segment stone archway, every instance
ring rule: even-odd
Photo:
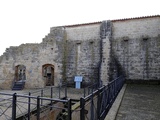
[[[26,66],[22,65],[17,65],[15,68],[15,81],[27,80],[26,79]]]
[[[53,86],[54,84],[54,65],[50,64],[46,64],[42,66],[42,76],[45,81],[45,85],[48,86]]]

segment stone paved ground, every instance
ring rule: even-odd
[[[128,84],[121,104],[116,117],[116,120],[160,120],[160,85],[142,85],[132,84]]]

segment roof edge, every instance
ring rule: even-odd
[[[160,15],[150,15],[152,16],[147,16],[137,17],[129,18],[119,19],[109,20],[112,22],[124,21],[129,20],[135,20],[140,19],[149,18],[160,17]],[[59,27],[69,27],[67,28],[71,27],[75,27],[89,25],[93,25],[102,23],[102,21],[98,21],[98,22],[85,23],[79,24],[67,25],[61,26],[56,26]]]
[[[120,19],[110,20],[113,22],[121,21],[132,20],[140,19],[149,18],[160,17],[160,15],[153,15],[151,16],[146,16],[138,17],[128,18]]]

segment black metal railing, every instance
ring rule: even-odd
[[[107,114],[117,96],[123,85],[125,80],[123,76],[118,77],[118,78],[99,88],[95,91],[93,92],[89,95],[80,99],[80,120],[103,120]]]
[[[61,87],[51,87],[43,89],[38,90],[34,90],[28,93],[23,94],[18,94],[16,93],[10,94],[2,92],[0,92],[0,119],[7,120],[14,120],[21,117],[22,118],[28,120],[30,120],[31,115],[32,117],[36,117],[37,116],[37,120],[38,120],[38,116],[41,116],[39,115],[46,112],[43,112],[42,109],[43,107],[43,110],[47,108],[50,108],[50,110],[54,108],[54,109],[58,108],[57,109],[65,110],[66,108],[56,106],[55,103],[63,104],[67,103],[68,105],[69,100],[60,100],[62,99],[66,99],[67,97],[67,93],[66,86],[63,86],[63,88]],[[39,108],[41,111],[41,112],[39,112]],[[33,115],[33,113],[36,114],[36,115]],[[48,117],[47,114],[46,116]],[[53,105],[54,103],[54,107]],[[62,104],[61,106],[63,106]]]
[[[82,97],[78,100],[69,99],[67,95],[67,91],[65,86],[60,88],[52,87],[44,89],[38,90],[34,90],[34,92],[30,92],[27,94],[20,94],[14,93],[12,94],[0,93],[0,119],[7,120],[12,120],[21,119],[26,120],[37,119],[37,120],[45,118],[47,120],[53,119],[58,120],[70,120],[74,119],[81,120],[103,120],[107,114],[122,87],[124,83],[124,78],[125,77],[121,76],[116,79],[110,82],[106,85],[104,85],[100,87],[95,84],[91,85],[84,89],[84,96]]]
[[[84,88],[83,87],[84,91],[84,97],[85,97],[92,93],[99,88],[99,83],[98,82],[91,84],[91,85]]]
[[[0,107],[1,110],[0,115],[0,119],[7,120],[15,120],[17,119],[30,120],[31,118],[39,120],[41,115],[41,118],[44,117],[48,120],[50,120],[52,112],[57,112],[57,114],[61,112],[61,111],[65,111],[67,114],[65,117],[67,116],[67,119],[71,120],[71,101],[70,99],[62,100],[64,99],[59,99],[43,97],[38,96],[24,95],[13,93],[15,94],[9,94],[1,93],[1,95],[4,95],[10,97],[7,99],[3,99],[3,103],[1,100]],[[68,107],[64,107],[64,104],[68,105],[66,106]]]

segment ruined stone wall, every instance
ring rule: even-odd
[[[74,84],[74,77],[77,76],[82,76],[83,78],[83,84],[81,85],[85,85],[98,81],[99,77],[100,58],[100,40],[101,42],[100,35],[100,24],[96,24],[92,25],[84,25],[76,27],[66,27],[67,39],[67,46],[66,51],[67,57],[66,67],[66,71],[67,81],[68,79],[69,83]]]
[[[63,28],[55,28],[50,30],[52,31],[44,38],[42,43],[38,44],[23,44],[17,47],[13,47],[7,48],[5,53],[0,57],[0,88],[5,89],[9,89],[12,87],[12,83],[15,79],[15,67],[18,65],[22,65],[26,66],[26,81],[25,88],[42,88],[45,86],[45,82],[46,82],[42,75],[42,66],[46,64],[52,64],[54,67],[54,72],[55,70],[54,77],[54,84],[55,86],[59,85],[62,78],[62,61],[63,49],[62,45],[64,37],[64,32]]]
[[[37,73],[36,69],[32,69],[33,68],[37,67],[37,65],[35,66],[34,67],[32,63],[36,62],[37,64],[37,60],[36,58],[39,51],[38,44],[23,44],[18,47],[13,47],[7,48],[5,53],[0,57],[1,61],[0,65],[1,65],[0,71],[1,75],[0,77],[1,81],[0,87],[4,88],[8,88],[9,89],[12,85],[13,80],[14,82],[15,76],[15,66],[24,64],[23,65],[27,66],[26,72],[27,80],[31,78],[32,78],[31,70],[33,71],[35,70]],[[38,76],[34,76],[35,79]]]
[[[159,80],[160,78],[160,65],[159,67],[160,59],[160,17],[151,17],[153,18],[136,19],[117,21],[113,22],[113,34],[112,47],[113,53],[116,58],[121,65],[123,70],[124,70],[126,77],[126,79],[139,80],[139,79],[144,80]]]
[[[83,76],[83,86],[88,85],[92,83],[98,82],[98,80],[102,80],[105,85],[112,76],[116,77],[119,72],[117,72],[116,68],[119,68],[123,70],[126,76],[126,79],[130,79],[135,80],[139,79],[146,80],[160,80],[160,69],[159,65],[160,61],[160,17],[156,16],[157,17],[150,17],[144,18],[123,20],[111,21],[105,21],[97,23],[77,25],[60,27],[53,27],[48,35],[47,34],[40,44],[23,44],[17,47],[13,47],[7,48],[5,53],[0,57],[0,88],[7,89],[11,88],[13,82],[15,78],[15,70],[17,65],[24,65],[26,68],[26,88],[40,88],[45,86],[45,80],[43,75],[42,66],[48,64],[54,66],[54,86],[60,85],[66,82],[73,86],[74,84],[74,76]]]
[[[11,88],[12,83],[15,79],[15,67],[18,65],[22,65],[26,66],[26,81],[25,88],[41,88],[45,86],[45,81],[42,75],[42,66],[46,64],[50,64],[54,66],[54,85],[60,85],[67,82],[72,85],[74,85],[74,77],[78,75],[83,77],[83,85],[88,85],[95,82],[99,80],[99,72],[101,64],[100,56],[101,50],[100,46],[101,42],[100,33],[100,23],[89,25],[85,25],[73,27],[53,27],[48,35],[47,34],[40,44],[23,44],[17,47],[12,47],[8,48],[4,54],[0,58],[0,66],[1,64],[0,73],[1,73],[0,80],[0,88],[7,89]]]
[[[63,74],[64,70],[64,56],[65,46],[64,48],[65,44],[65,29],[62,27],[53,27],[50,32],[46,37],[41,44],[42,44],[43,48],[44,51],[46,56],[41,55],[41,57],[43,60],[43,64],[45,63],[49,63],[54,65],[55,69],[54,67],[54,82],[55,84],[53,85],[57,86],[61,85],[61,83],[63,80],[64,72]],[[49,51],[46,51],[47,50]]]

